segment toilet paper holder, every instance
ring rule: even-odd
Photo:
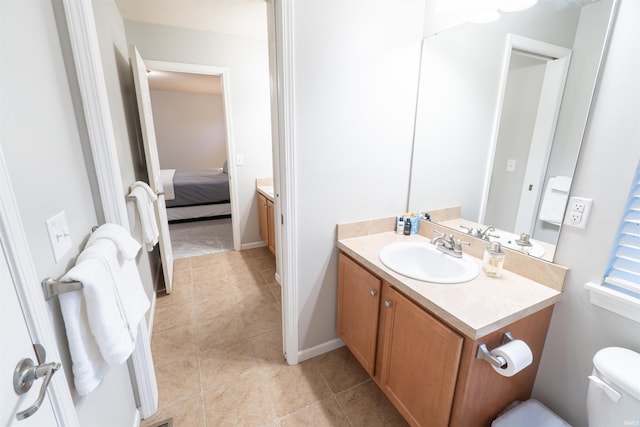
[[[485,343],[480,343],[478,349],[476,358],[484,360],[491,364],[493,366],[500,368],[504,368],[507,366],[507,362],[503,358],[499,356],[497,357],[490,353]],[[502,345],[503,345],[514,340],[514,339],[510,332],[506,331],[503,336]]]

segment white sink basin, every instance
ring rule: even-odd
[[[476,263],[469,259],[464,254],[462,258],[458,258],[442,253],[431,244],[418,242],[402,242],[388,245],[380,250],[379,258],[385,266],[399,274],[418,280],[435,283],[450,284],[466,282],[474,279],[478,274],[479,269]]]

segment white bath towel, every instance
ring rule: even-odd
[[[539,218],[541,221],[556,225],[560,225],[562,222],[567,201],[571,185],[571,177],[562,176],[550,177],[547,184],[540,209]]]
[[[83,290],[60,295],[60,301],[68,337],[73,364],[74,382],[79,394],[86,395],[97,386],[107,373],[109,368],[123,364],[134,350],[138,326],[143,318],[150,305],[142,284],[135,262],[135,257],[141,246],[120,225],[108,224],[99,228],[90,238],[87,245],[78,258],[74,267],[63,277],[63,281],[74,280],[83,282]]]
[[[150,253],[158,242],[159,233],[153,203],[157,200],[157,196],[146,183],[138,181],[132,185],[129,196],[134,199],[139,218],[142,237],[142,241],[145,245]]]

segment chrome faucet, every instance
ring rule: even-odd
[[[433,239],[432,239],[431,243],[435,245],[436,249],[446,254],[457,258],[461,258],[463,254],[462,249],[462,244],[469,246],[470,243],[459,239],[455,239],[452,234],[446,235],[436,230],[433,232],[439,236]]]
[[[483,229],[479,228],[474,229],[473,227],[469,227],[462,225],[458,226],[466,231],[466,234],[483,240],[490,241],[491,237],[495,238],[499,238],[501,236],[497,235],[490,234],[490,232],[495,231],[495,227],[492,226],[488,226]]]

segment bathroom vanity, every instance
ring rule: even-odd
[[[259,225],[260,236],[267,246],[271,253],[275,255],[275,233],[274,210],[274,190],[272,178],[262,178],[256,180],[256,185],[258,205]]]
[[[441,226],[421,220],[419,235],[404,236],[393,233],[394,218],[338,226],[338,244],[339,250],[338,334],[385,394],[410,424],[425,426],[487,426],[512,401],[529,399],[532,390],[554,304],[560,299],[566,268],[514,252],[508,252],[503,278],[488,278],[482,274],[472,281],[456,284],[438,284],[419,281],[398,274],[384,266],[378,258],[379,251],[388,244],[403,241],[429,241],[434,229],[441,230]],[[508,330],[514,338],[526,341],[533,354],[533,363],[510,378],[498,374],[488,362],[476,357],[479,345],[483,342],[490,350],[501,345]],[[459,234],[463,240],[472,240],[464,253],[474,255],[485,248],[486,242]],[[479,264],[480,258],[469,257]]]

